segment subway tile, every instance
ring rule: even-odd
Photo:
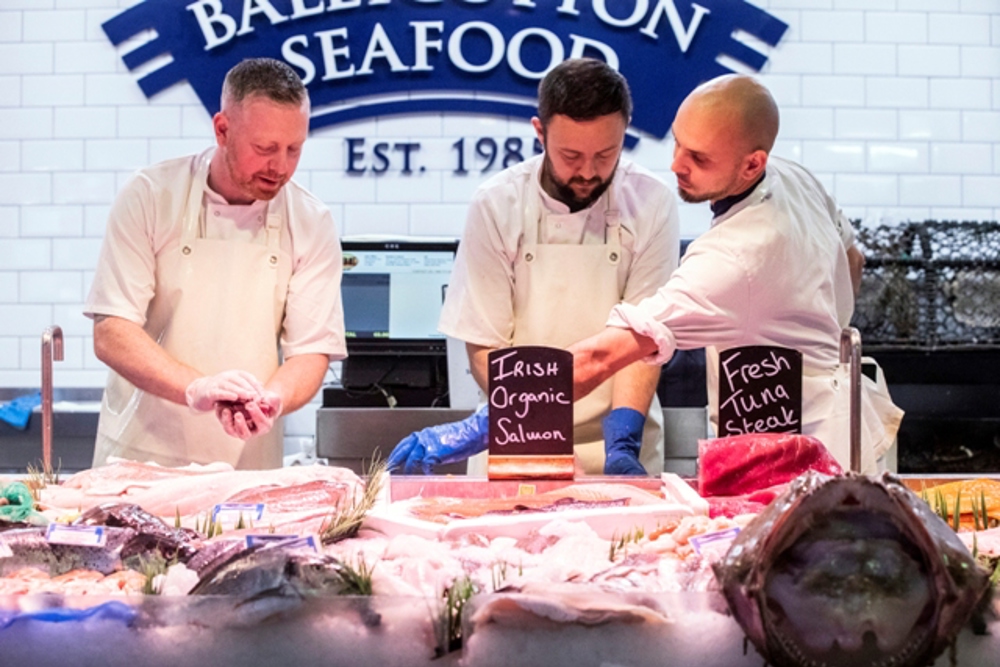
[[[864,42],[864,14],[859,11],[803,11],[801,15],[801,38],[807,42]]]
[[[341,169],[336,171],[311,171],[311,192],[323,201],[333,204],[340,203],[376,203],[376,191],[375,178],[369,173],[359,175],[349,174]]]
[[[812,171],[853,172],[865,172],[865,155],[863,143],[835,142],[818,142],[804,141],[802,164]]]
[[[102,238],[105,232],[108,217],[110,213],[110,205],[84,205],[84,236]]]
[[[991,35],[990,22],[978,16],[941,13],[933,13],[928,16],[929,32],[928,41],[933,44],[989,44]]]
[[[896,0],[834,0],[833,8],[838,10],[845,9],[857,9],[870,11],[885,10],[892,10],[896,9]]]
[[[63,330],[65,336],[87,337],[92,348],[93,321],[83,315],[84,305],[82,301],[75,303],[53,303],[53,319]],[[84,295],[88,285],[84,285]]]
[[[990,20],[991,28],[991,43],[994,45],[1000,45],[1000,15],[993,15]],[[975,17],[980,20],[981,20],[981,17]]]
[[[9,270],[49,269],[51,265],[51,241],[44,239],[11,239],[0,243],[0,265]]]
[[[898,0],[897,5],[897,10],[902,11],[923,11],[950,12],[959,10],[959,0]]]
[[[57,106],[80,105],[84,104],[84,81],[82,75],[25,75],[22,79],[22,103],[24,107],[47,106]]]
[[[20,342],[19,338],[12,336],[0,338],[0,369],[18,369],[20,365]],[[4,306],[0,306],[0,313],[6,315]]]
[[[26,237],[68,237],[81,236],[83,229],[83,209],[79,206],[71,205],[67,206],[23,206],[21,213],[21,236]]]
[[[894,205],[898,203],[898,177],[893,175],[839,174],[834,176],[834,187],[832,192],[836,200],[841,206],[860,205]]]
[[[966,174],[988,174],[993,173],[993,161],[992,146],[987,143],[931,143],[931,173]]]
[[[22,37],[23,13],[18,11],[0,11],[0,42],[22,42]]]
[[[116,4],[111,6],[100,8],[94,8],[85,10],[85,28],[84,39],[87,41],[99,41],[107,39],[106,35],[101,26],[103,23],[117,15],[120,11]]]
[[[961,111],[930,111],[900,110],[899,115],[899,134],[901,139],[910,140],[919,140],[945,141],[961,139]]]
[[[26,44],[19,42],[17,43],[0,43],[0,74],[22,74],[51,73],[54,68],[54,55],[52,43]]]
[[[53,268],[60,270],[93,270],[96,266],[102,239],[80,238],[82,239],[53,239],[52,245]]]
[[[0,172],[21,172],[21,161],[20,157],[21,149],[21,144],[17,141],[0,141]]]
[[[20,206],[0,206],[0,238],[15,238],[19,236]]]
[[[432,113],[418,113],[402,115],[378,117],[376,121],[376,129],[375,136],[382,137],[409,137],[442,136],[443,126],[441,113],[436,112]]]
[[[862,110],[840,109],[835,111],[836,134],[837,138],[864,139],[895,139],[897,135],[897,112],[893,110]]]
[[[931,207],[920,207],[910,206],[906,207],[886,206],[875,206],[868,209],[869,212],[868,217],[872,220],[874,225],[896,225],[907,222],[914,221],[924,221],[931,218]]]
[[[893,45],[853,44],[833,44],[833,55],[834,73],[841,74],[890,75],[897,74],[897,47]]]
[[[344,140],[340,138],[310,138],[304,144],[301,158],[298,166],[298,170],[329,170],[342,168],[344,164]]]
[[[114,174],[106,172],[67,172],[53,174],[53,202],[60,204],[108,203],[113,200],[116,190],[116,183]]]
[[[19,277],[21,273],[17,271],[0,271],[0,303],[17,303],[19,296]]]
[[[374,137],[376,134],[376,123],[375,119],[364,119],[354,121],[334,124],[320,128],[310,134],[314,137]],[[315,117],[320,109],[313,108],[313,117]]]
[[[57,11],[27,11],[23,13],[23,41],[28,42],[55,42],[83,40],[85,31],[85,13],[80,11],[55,10]]]
[[[1000,77],[1000,47],[964,46],[961,49],[961,76],[966,77],[981,77],[996,78]]]
[[[786,140],[791,139],[815,139],[834,138],[834,113],[832,109],[816,109],[790,108],[780,110],[780,121],[779,138]]]
[[[176,106],[180,107],[189,106],[201,106],[201,102],[193,88],[189,85],[183,84],[178,85],[174,85],[162,91],[157,93],[152,97],[148,99],[148,104],[155,106]],[[138,82],[136,86],[138,89]]]
[[[813,174],[820,183],[822,187],[826,192],[831,193],[835,192],[835,175],[828,172],[817,172]]]
[[[0,76],[0,108],[5,107],[16,107],[21,105],[21,95],[20,76]]]
[[[929,45],[902,45],[898,47],[899,63],[898,73],[902,76],[935,76],[939,77],[958,76],[962,73],[961,51],[959,46]]]
[[[509,131],[509,122],[507,118],[472,114],[445,114],[442,120],[442,137],[462,137],[505,136]]]
[[[953,206],[962,204],[961,177],[957,176],[942,176],[900,175],[900,204],[908,206]]]
[[[817,76],[813,75],[802,77],[802,103],[806,106],[818,106],[835,107],[842,106],[861,107],[865,106],[865,81],[863,77],[849,76]]]
[[[214,133],[212,118],[203,107],[186,106],[181,108],[181,135],[184,137],[199,138],[205,141],[213,141]],[[316,137],[315,132],[309,136]]]
[[[869,172],[916,173],[925,173],[929,171],[928,145],[924,143],[872,143],[867,144],[867,163]]]
[[[22,271],[20,285],[20,303],[27,304],[78,303],[83,300],[82,287],[82,275],[80,271]]]
[[[796,140],[784,140],[780,139],[775,141],[771,154],[780,157],[799,163],[803,163],[803,142]]]
[[[127,106],[118,108],[118,137],[180,137],[180,107]]]
[[[421,236],[435,236],[459,238],[463,231],[468,207],[460,204],[416,204],[410,207],[410,234]]]
[[[678,211],[680,234],[680,238],[695,238],[699,236],[710,229],[712,217],[711,209],[703,204],[693,204],[682,202],[678,202]]]
[[[0,139],[23,139],[46,138],[51,137],[53,133],[52,109],[0,108]]]
[[[627,150],[622,153],[624,157],[650,170],[669,170],[673,160],[673,139],[657,140],[650,137],[643,137],[632,151]],[[433,163],[438,166],[450,171],[456,167],[457,152],[450,145],[447,157]],[[532,136],[530,144],[533,145],[534,138]]]
[[[101,74],[89,73],[84,75],[86,105],[146,105],[146,98],[131,74],[123,71],[111,74]]]
[[[797,75],[785,74],[769,74],[760,74],[756,79],[767,88],[780,108],[788,106],[800,106],[802,102],[802,92],[801,77]]]
[[[993,163],[994,173],[1000,174],[1000,144],[994,144],[993,149]]]
[[[962,204],[966,206],[991,207],[1000,206],[1000,176],[982,176],[968,175],[963,177],[962,196]]]
[[[82,140],[36,140],[22,142],[23,171],[78,171],[83,169],[84,163],[84,145]]]
[[[55,109],[55,121],[54,136],[61,138],[113,138],[117,136],[117,109],[112,106],[100,106],[98,107],[87,107],[59,108]]]
[[[869,43],[887,42],[900,44],[911,43],[923,44],[928,41],[928,19],[926,13],[909,13],[897,11],[887,12],[869,11],[864,14],[865,25],[864,40]]]
[[[826,43],[782,42],[772,50],[769,60],[769,74],[829,74],[834,72],[834,52],[832,44]]]
[[[929,100],[929,89],[928,80],[923,77],[866,77],[865,82],[865,94],[867,107],[910,108],[926,108]]]
[[[477,172],[471,172],[463,176],[454,176],[443,183],[442,190],[442,203],[463,203],[467,205],[471,200],[475,192],[492,174],[488,173],[484,174]],[[675,186],[671,187],[676,191]]]
[[[934,220],[951,221],[963,221],[980,222],[994,220],[992,211],[993,209],[986,207],[977,208],[973,207],[935,207],[931,209],[930,218]]]
[[[63,354],[63,359],[53,365],[53,376],[54,384],[58,384],[57,379],[57,369],[61,372],[71,371],[83,368],[83,338],[67,336],[64,331]],[[40,371],[41,366],[40,343],[37,343],[30,338],[22,338],[21,353],[22,363],[21,370],[35,369]]]
[[[1000,0],[960,0],[960,12],[991,14],[995,14],[1000,13]]]
[[[833,5],[833,0],[769,0],[768,5],[769,9],[777,8],[810,9],[832,9]]]
[[[421,173],[415,170],[412,174],[391,178],[376,178],[376,198],[379,203],[415,203],[440,202],[442,189],[442,172],[428,171]]]
[[[108,171],[115,170],[134,170],[149,165],[149,139],[92,139],[85,142],[86,170]]]
[[[989,109],[991,104],[991,83],[989,79],[932,79],[930,83],[930,104],[932,108],[971,109]]]
[[[155,164],[166,160],[200,153],[210,146],[211,142],[205,139],[149,139],[149,151],[148,164]]]
[[[50,174],[0,174],[0,204],[46,204],[52,201],[52,182]]]
[[[383,234],[400,236],[407,235],[409,230],[409,223],[408,206],[401,204],[385,205],[349,204],[344,206],[343,236],[374,234]]]
[[[135,5],[144,0],[106,0],[56,0],[56,8],[94,8],[125,7]]]
[[[119,57],[115,50],[105,42],[90,42],[81,41],[75,42],[55,43],[55,49],[54,70],[58,73],[85,73],[114,72],[118,70]]]

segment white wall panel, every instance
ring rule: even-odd
[[[867,163],[869,172],[920,173],[929,171],[929,155],[927,143],[893,143],[871,142],[867,148]]]
[[[119,67],[117,54],[112,50],[107,49],[105,44],[94,42],[71,42],[55,44],[54,69],[56,73],[81,73],[114,72]]]
[[[16,271],[0,271],[0,304],[5,303],[17,303],[19,296],[19,279],[20,273]]]
[[[970,206],[993,207],[1000,206],[1000,176],[963,176],[963,183],[962,202]]]
[[[811,107],[815,106],[832,107],[860,107],[865,105],[865,82],[863,77],[857,76],[804,76],[802,80],[802,102],[804,106]]]
[[[927,78],[923,77],[892,78],[888,77],[865,77],[866,102],[868,107],[891,108],[903,109],[910,108],[927,108],[929,99],[929,86]]]
[[[82,274],[78,271],[56,271],[42,272],[26,271],[21,274],[22,279],[20,283],[19,300],[21,304],[79,303],[83,300],[82,289]]]
[[[897,73],[897,48],[892,45],[853,44],[834,44],[834,73],[841,74],[855,74],[888,75]]]
[[[850,172],[865,172],[865,154],[863,142],[818,142],[802,141],[802,162],[808,169],[815,171]]]
[[[924,13],[888,12],[868,11],[864,15],[865,26],[864,39],[868,42],[914,43],[919,44],[928,42],[928,15]]]
[[[68,204],[81,203],[102,203],[110,201],[116,191],[114,174],[98,172],[62,172],[52,174],[53,188],[52,203]]]
[[[913,176],[905,175],[900,177],[900,204],[905,205],[946,206],[956,206],[962,202],[961,177],[953,176]]]
[[[40,237],[47,238],[65,236],[81,236],[83,229],[83,211],[81,206],[65,205],[67,206],[22,206],[21,223],[21,237]]]
[[[52,175],[47,173],[37,174],[5,174],[0,174],[0,204],[46,204],[52,202]]]
[[[54,45],[50,43],[42,43],[28,44],[17,42],[19,43],[0,43],[0,74],[50,73],[54,71]]]
[[[89,107],[55,108],[55,122],[53,136],[60,138],[115,138],[118,133],[118,109],[113,106],[96,106]]]
[[[936,44],[989,44],[991,38],[990,21],[984,21],[982,16],[954,14],[932,13],[929,17],[929,42]]]
[[[930,145],[931,161],[931,172],[937,173],[960,174],[964,173],[983,174],[993,173],[993,147],[987,143],[974,144],[968,143],[934,143]]]
[[[15,337],[0,337],[0,369],[18,369],[20,366],[20,352],[19,339]],[[0,306],[0,312],[4,308]]]
[[[919,111],[901,110],[899,114],[899,138],[906,140],[915,140],[924,139],[934,141],[947,141],[962,139],[961,111]]]
[[[0,337],[15,336],[38,335],[39,346],[38,350],[40,355],[40,337],[45,328],[51,324],[52,307],[48,305],[32,305],[6,304],[1,306],[4,316],[0,318]]]
[[[959,76],[962,71],[961,47],[950,45],[903,45],[898,47],[899,65],[898,74],[904,76]]]
[[[85,159],[86,169],[91,170],[109,171],[116,170],[135,170],[150,164],[149,147],[149,139],[90,139],[85,142]]]
[[[803,11],[801,17],[801,39],[808,42],[853,42],[858,43],[865,41],[865,15],[859,11]]]
[[[21,172],[21,158],[20,160],[21,144],[17,141],[6,141],[0,141],[0,172]]]
[[[0,139],[48,138],[53,135],[53,126],[52,121],[53,113],[52,109],[12,108],[0,108]]]
[[[834,178],[835,185],[833,194],[841,205],[866,205],[887,204],[894,205],[898,203],[898,177],[893,175],[860,175],[838,174]]]
[[[837,109],[835,114],[836,138],[841,139],[893,139],[897,137],[898,127],[897,112],[886,110],[863,110]]]
[[[101,239],[82,238],[78,239],[57,239],[53,241],[52,255],[53,261],[53,266],[62,269],[68,269],[91,270],[95,267],[101,244]]]
[[[66,106],[73,105],[78,106],[84,104],[84,76],[79,74],[70,75],[25,75],[22,79],[22,104],[27,107]]]
[[[935,108],[972,109],[989,109],[991,105],[991,83],[989,79],[932,79],[930,83],[930,107]]]
[[[81,11],[70,11],[61,10],[57,11],[23,11],[23,41],[28,42],[52,42],[80,40],[84,39],[85,25],[85,13]]]
[[[21,102],[21,85],[20,87],[21,76],[16,76],[7,75],[5,76],[0,76],[0,107],[12,107],[19,106]]]
[[[22,171],[29,172],[78,171],[84,169],[84,142],[80,140],[27,140],[22,142]]]
[[[4,206],[0,205],[0,238],[17,238],[19,235],[19,225],[20,207],[11,205]]]
[[[967,77],[1000,77],[1000,47],[972,46],[962,46],[961,51],[961,75]]]

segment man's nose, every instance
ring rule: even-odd
[[[596,158],[583,159],[578,175],[585,180],[590,180],[597,176]]]

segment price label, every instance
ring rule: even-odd
[[[104,526],[80,526],[50,523],[46,531],[46,540],[51,544],[94,547],[102,547],[106,544],[107,534]]]
[[[711,561],[719,560],[724,556],[729,549],[733,541],[738,535],[741,530],[737,527],[733,527],[725,530],[708,533],[692,537],[689,541],[696,552],[703,557]]]
[[[212,514],[212,522],[225,526],[236,526],[242,517],[243,522],[254,521],[259,521],[263,516],[265,508],[265,504],[261,503],[221,503],[214,506]]]
[[[264,545],[271,545],[275,548],[279,548],[291,550],[304,549],[309,549],[316,552],[320,552],[320,541],[313,535],[302,536],[285,534],[262,534],[260,535],[247,535],[245,539],[247,548]]]

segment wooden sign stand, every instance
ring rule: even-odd
[[[573,356],[564,350],[539,346],[525,346],[493,350],[488,356],[489,424],[489,449],[488,478],[498,480],[527,479],[574,479],[573,427]]]

